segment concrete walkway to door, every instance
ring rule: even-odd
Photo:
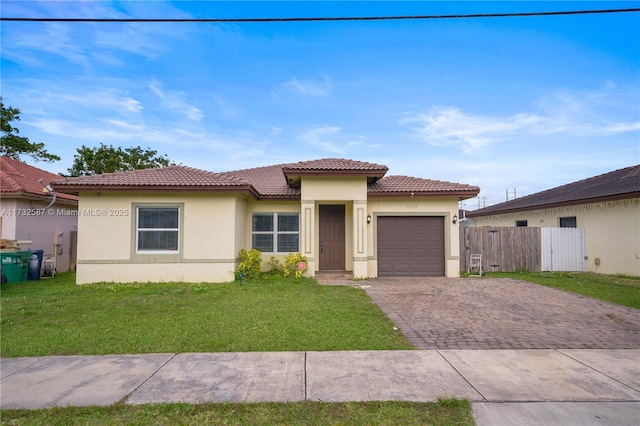
[[[406,337],[419,349],[640,349],[640,311],[567,292],[513,279],[441,278],[406,278],[380,278],[350,283],[362,287],[398,326]]]

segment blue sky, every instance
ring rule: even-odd
[[[485,205],[504,201],[507,188],[522,196],[640,162],[640,13],[617,14],[477,19],[352,22],[234,23],[51,23],[1,22],[1,91],[5,104],[21,109],[20,134],[42,143],[63,160],[54,164],[28,162],[56,173],[66,173],[80,145],[143,146],[167,155],[177,163],[216,172],[336,156],[388,165],[389,173],[479,185]],[[640,7],[640,2],[190,2],[2,1],[3,17],[146,18],[236,18],[458,14],[600,9]],[[476,199],[463,203],[469,210],[479,207]]]

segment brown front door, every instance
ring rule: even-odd
[[[345,205],[320,205],[319,208],[319,267],[321,271],[345,271]]]

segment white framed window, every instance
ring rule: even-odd
[[[138,206],[136,209],[136,253],[177,253],[180,249],[179,245],[180,237],[180,207],[174,206]]]
[[[287,253],[299,251],[299,213],[254,213],[252,216],[252,248],[268,253]]]

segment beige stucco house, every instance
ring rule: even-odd
[[[469,185],[402,176],[386,176],[388,168],[382,165],[343,159],[323,159],[220,173],[214,173],[182,166],[71,178],[51,184],[57,191],[79,195],[77,282],[81,284],[106,281],[125,282],[163,281],[212,282],[233,281],[239,250],[255,248],[263,252],[263,261],[268,262],[271,256],[282,259],[290,252],[299,252],[308,258],[310,276],[322,271],[347,271],[357,278],[397,275],[424,276],[432,275],[454,277],[459,275],[458,201],[477,196],[480,188]]]
[[[555,188],[471,212],[466,215],[473,220],[475,226],[524,226],[547,227],[576,227],[584,229],[585,239],[585,264],[587,272],[640,276],[640,165],[636,165]]]
[[[52,180],[59,179],[60,176],[7,157],[0,156],[0,219],[1,239],[8,240],[31,241],[31,243],[21,245],[20,248],[26,250],[43,250],[44,254],[53,257],[57,272],[64,272],[75,267],[75,253],[73,249],[77,227],[77,210],[78,198],[74,195],[56,194],[55,201],[52,193],[46,191],[44,185],[48,185]]]

